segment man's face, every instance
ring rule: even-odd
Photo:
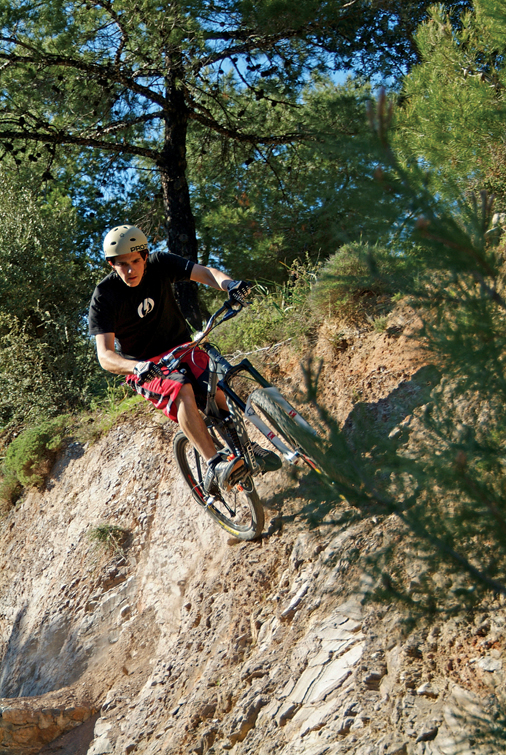
[[[111,266],[127,286],[132,287],[138,286],[143,278],[146,262],[139,252],[131,252],[131,253],[120,255],[109,260]]]

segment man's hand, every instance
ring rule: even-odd
[[[145,383],[156,378],[164,377],[164,374],[159,366],[153,362],[149,361],[137,363],[133,370],[133,374],[137,377],[139,386]]]
[[[231,281],[228,286],[227,291],[230,299],[243,305],[247,304],[246,299],[253,284],[248,281]]]

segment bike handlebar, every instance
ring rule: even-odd
[[[241,303],[234,300],[228,299],[224,303],[210,318],[207,323],[205,328],[195,340],[193,343],[196,344],[200,343],[213,329],[223,322],[236,316],[242,309],[244,305]],[[224,316],[219,320],[220,316],[225,312]]]
[[[189,352],[195,348],[208,336],[211,331],[223,322],[236,316],[242,310],[244,305],[236,300],[228,299],[223,304],[209,319],[203,331],[193,341],[186,351]],[[186,345],[186,344],[177,347],[159,360],[158,364],[166,366],[170,366],[170,362],[176,359],[172,354]],[[177,358],[179,362],[183,355]],[[225,314],[221,317],[224,312]]]

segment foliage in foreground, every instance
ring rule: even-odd
[[[485,189],[494,194],[501,210],[506,206],[506,154],[503,141],[504,123],[506,112],[504,54],[506,19],[503,4],[490,0],[474,0],[474,13],[463,14],[459,28],[452,24],[442,5],[432,7],[430,21],[419,28],[416,39],[423,61],[405,77],[403,84],[404,107],[396,116],[396,132],[392,137],[396,150],[408,164],[413,161],[429,170],[427,178],[434,190],[446,197],[455,197],[470,189]]]
[[[405,405],[392,395],[391,413],[381,422],[371,406],[357,404],[342,430],[319,408],[328,428],[332,450],[320,458],[332,484],[321,496],[335,503],[336,495],[344,496],[357,510],[394,515],[403,523],[398,535],[369,566],[377,578],[377,597],[383,600],[393,596],[403,601],[413,615],[422,612],[457,611],[473,606],[486,590],[506,595],[506,410],[506,302],[502,293],[506,246],[496,234],[489,234],[493,206],[487,193],[450,205],[429,192],[422,176],[404,171],[387,143],[388,108],[384,97],[380,97],[377,111],[371,113],[384,163],[377,189],[391,193],[406,217],[404,245],[392,245],[392,258],[405,256],[410,249],[416,249],[416,272],[406,289],[425,323],[421,335],[428,348],[427,359],[438,365],[439,373],[422,370],[409,383]],[[381,285],[381,254],[376,267],[372,256],[369,278]],[[338,288],[344,280],[335,275]]]

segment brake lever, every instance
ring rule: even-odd
[[[242,307],[242,304],[239,309],[234,309],[231,307],[229,308],[227,313],[222,318],[221,322],[224,322],[234,317],[241,311]]]

